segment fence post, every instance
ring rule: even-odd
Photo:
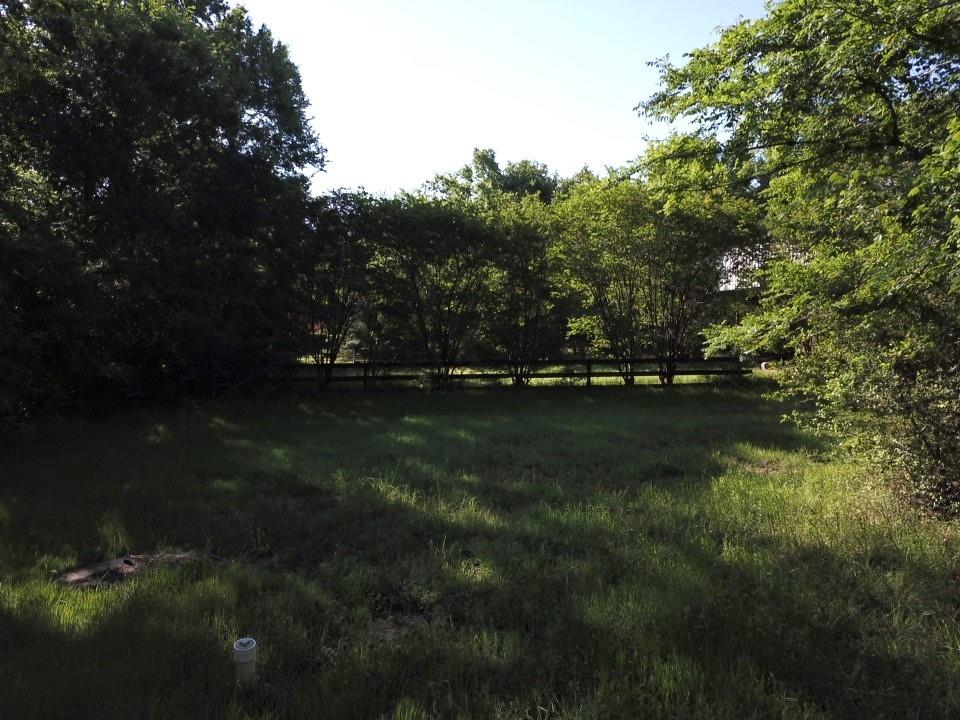
[[[592,364],[589,360],[586,362],[587,372],[587,386],[590,387],[592,386]]]
[[[365,392],[368,388],[368,361],[363,361],[363,388]]]

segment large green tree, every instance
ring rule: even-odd
[[[662,64],[663,89],[644,105],[647,112],[671,118],[686,116],[723,139],[729,163],[751,176],[762,193],[774,256],[762,275],[764,294],[761,308],[738,327],[717,330],[714,347],[736,344],[747,349],[781,349],[793,356],[784,376],[788,389],[815,402],[821,423],[860,438],[910,475],[919,490],[933,503],[944,507],[960,499],[960,302],[957,291],[956,168],[960,94],[960,2],[948,0],[783,0],[770,4],[767,17],[728,28],[714,45],[694,51],[683,65]]]
[[[621,360],[624,382],[633,383],[629,360],[640,356],[646,344],[641,294],[646,270],[650,267],[646,251],[652,232],[652,210],[648,196],[640,184],[635,182],[596,181],[577,185],[558,206],[559,241],[553,248],[565,285],[583,298],[584,314],[571,319],[571,330],[592,338],[594,347]]]
[[[563,343],[564,319],[558,299],[562,294],[550,249],[554,236],[551,204],[558,185],[557,177],[543,164],[527,160],[500,165],[492,149],[475,149],[471,163],[452,174],[438,176],[427,186],[433,194],[479,218],[484,225],[484,243],[490,247],[491,270],[482,313],[481,332],[474,334],[473,353],[477,355],[507,360],[513,384],[524,385],[529,381],[533,361],[558,356]]]
[[[498,251],[493,255],[488,297],[484,312],[482,327],[488,355],[507,360],[514,385],[527,385],[535,361],[556,358],[563,347],[566,319],[562,313],[564,289],[558,281],[556,256],[550,249],[555,240],[555,225],[550,207],[535,193],[526,193],[519,197],[515,194],[501,192],[486,218],[489,233],[496,234]]]
[[[58,389],[73,393],[105,382],[125,392],[153,392],[163,387],[216,388],[247,374],[284,343],[280,288],[289,280],[285,250],[304,229],[306,182],[302,169],[322,165],[323,151],[306,123],[306,106],[296,67],[266,28],[255,29],[242,9],[230,10],[225,3],[135,2],[83,0],[0,1],[0,146],[4,154],[0,216],[0,304],[5,313],[0,362],[16,368],[1,390],[10,409],[21,414]]]
[[[651,149],[641,165],[639,177],[578,182],[558,205],[561,239],[555,249],[568,284],[583,296],[585,314],[573,321],[572,330],[594,335],[597,348],[620,359],[624,381],[632,384],[632,359],[651,355],[657,359],[661,383],[672,383],[680,358],[696,353],[701,343],[700,333],[743,249],[759,242],[752,201],[729,191],[729,175],[706,141],[679,137]],[[682,162],[672,159],[681,148],[685,152]]]
[[[435,381],[442,386],[447,385],[453,372],[453,364],[460,360],[466,343],[479,323],[490,285],[491,263],[496,247],[481,220],[457,205],[415,195],[402,195],[379,203],[374,233],[376,249],[372,268],[383,291],[393,297],[389,305],[392,323],[413,325],[420,342],[420,358],[433,365]]]
[[[312,204],[308,231],[294,251],[296,270],[292,289],[297,309],[293,315],[294,329],[303,339],[305,354],[311,358],[315,366],[318,385],[329,383],[338,358],[355,329],[361,313],[373,292],[370,281],[369,267],[374,249],[370,240],[373,199],[364,194],[337,191],[316,199]]]

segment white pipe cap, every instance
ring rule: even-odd
[[[256,658],[256,650],[257,644],[255,639],[248,637],[235,640],[234,647],[234,663],[242,663],[253,662]]]

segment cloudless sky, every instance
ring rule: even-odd
[[[314,190],[363,186],[376,193],[416,188],[437,173],[453,171],[470,161],[473,147],[493,147],[501,164],[526,158],[542,162],[568,176],[586,165],[599,172],[634,159],[643,149],[645,136],[662,136],[667,130],[640,117],[632,108],[656,90],[658,75],[646,62],[668,55],[679,61],[684,53],[715,40],[717,28],[764,14],[762,0],[404,0],[242,0],[256,25],[266,24],[299,66],[315,131],[328,151],[326,171],[314,177]]]

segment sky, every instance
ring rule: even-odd
[[[633,108],[656,90],[659,75],[646,63],[666,55],[679,62],[684,53],[715,40],[718,28],[763,15],[763,0],[390,0],[242,0],[255,24],[266,24],[299,66],[304,89],[311,102],[311,124],[327,151],[326,169],[313,177],[313,191],[362,187],[377,194],[417,188],[436,174],[454,171],[470,161],[474,147],[493,148],[500,163],[525,159],[538,160],[563,175],[571,175],[586,165],[597,172],[632,161],[643,151],[645,136],[662,137],[669,128],[640,117]]]

